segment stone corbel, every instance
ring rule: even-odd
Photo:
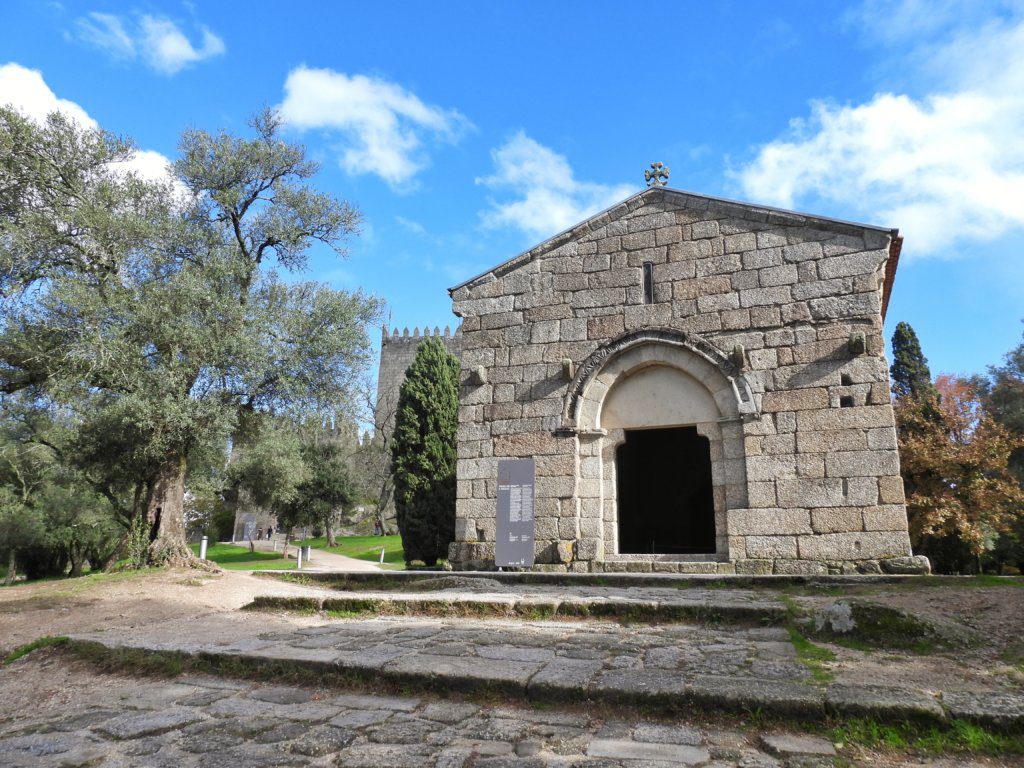
[[[855,331],[850,334],[848,342],[848,347],[849,353],[853,356],[858,356],[866,353],[866,340],[865,333],[861,331]]]
[[[561,360],[562,376],[564,380],[571,381],[575,377],[576,367],[572,360],[568,358],[564,358]]]
[[[746,367],[745,351],[742,344],[735,344],[730,353],[729,358],[730,362],[735,366],[738,371],[742,372]]]

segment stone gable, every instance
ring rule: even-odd
[[[462,318],[462,379],[459,436],[457,538],[449,558],[458,567],[492,567],[498,458],[535,458],[537,562],[553,568],[792,573],[878,569],[880,561],[911,555],[881,325],[900,244],[895,231],[652,188],[451,290],[454,312]],[[620,553],[619,491],[616,485],[616,453],[632,431],[660,426],[695,429],[710,451],[715,543],[700,555]]]

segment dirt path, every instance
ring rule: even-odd
[[[317,571],[332,572],[339,571],[372,572],[381,570],[377,565],[368,561],[350,557],[314,548],[311,552],[311,560],[303,565],[303,571]],[[255,549],[262,552],[274,552],[273,542],[264,540],[258,540],[253,542]],[[290,556],[294,557],[295,546],[289,545]]]
[[[217,574],[181,569],[135,573],[117,573],[0,588],[0,654],[43,636],[109,628],[132,628],[160,621],[179,620],[180,631],[185,634],[189,621],[198,616],[237,609],[249,602],[258,594],[287,596],[320,594],[320,589],[264,578],[248,572],[227,571]]]
[[[303,570],[318,571],[353,571],[366,572],[379,571],[380,569],[377,565],[371,562],[321,550],[312,550],[310,562],[303,565]]]

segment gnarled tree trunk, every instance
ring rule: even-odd
[[[148,539],[147,562],[152,565],[195,566],[199,562],[186,543],[184,525],[184,484],[187,462],[185,455],[171,455],[159,469],[149,483],[144,512]]]
[[[327,545],[329,547],[337,547],[336,537],[334,531],[333,521],[334,514],[333,509],[327,516],[325,520],[325,533]]]

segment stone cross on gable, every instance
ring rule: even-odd
[[[645,179],[648,187],[657,186],[666,186],[669,177],[670,169],[666,167],[660,162],[651,163],[651,170],[645,170]]]

